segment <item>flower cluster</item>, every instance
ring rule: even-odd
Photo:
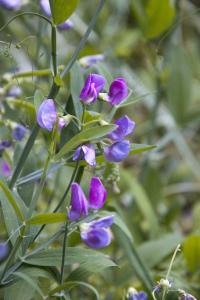
[[[100,179],[94,176],[91,180],[88,201],[81,187],[78,183],[72,183],[71,188],[71,204],[70,209],[68,213],[68,219],[71,221],[78,221],[81,217],[85,217],[89,215],[89,210],[98,210],[102,208],[105,202],[107,194],[106,190],[103,185]],[[92,248],[96,248],[97,249],[105,247],[109,245],[111,241],[111,233],[109,227],[113,224],[114,220],[114,216],[111,215],[88,223],[82,223],[80,227],[81,237],[85,244]]]
[[[147,300],[147,294],[144,292],[143,291],[139,292],[134,288],[132,287],[131,286],[128,290],[126,297],[127,300]]]
[[[42,10],[47,17],[51,17],[51,11],[50,7],[49,0],[40,0],[40,5]],[[58,25],[58,29],[61,31],[68,30],[72,28],[73,27],[73,23],[69,20],[67,20],[62,23]]]

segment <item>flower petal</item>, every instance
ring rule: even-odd
[[[109,228],[114,222],[114,215],[110,215],[112,216],[107,216],[91,222],[91,226],[94,228]]]
[[[84,231],[83,229],[81,232],[81,238],[86,245],[92,248],[97,249],[103,248],[108,246],[110,244],[111,240],[111,233],[109,229],[101,228],[96,229],[91,228],[91,229]]]
[[[71,206],[70,210],[68,214],[68,217],[70,221],[75,221],[79,220],[81,216],[85,216],[88,215],[88,205],[87,200],[83,191],[79,184],[75,183],[72,183],[71,188]]]
[[[124,78],[117,78],[111,83],[109,91],[109,102],[113,105],[117,105],[121,103],[128,95],[128,88],[126,82]]]
[[[83,150],[85,160],[88,164],[92,166],[92,167],[96,165],[95,151],[92,145],[86,144],[88,145],[83,145],[82,148],[82,152]]]
[[[51,131],[56,121],[57,114],[56,112],[56,108],[53,100],[51,99],[47,99],[46,101],[45,99],[39,107],[37,114],[37,121],[40,127],[45,128],[49,131]]]
[[[89,207],[95,210],[102,208],[105,202],[107,194],[107,192],[102,183],[100,179],[96,177],[93,177],[91,181],[89,195]]]
[[[129,142],[125,140],[126,141],[119,141],[115,143],[110,146],[105,147],[104,149],[104,153],[105,157],[108,161],[115,162],[119,162],[126,158],[128,155],[130,151],[130,144]]]
[[[108,135],[109,138],[115,141],[118,141],[123,139],[132,132],[135,126],[135,122],[131,120],[128,116],[124,115],[119,119],[115,121],[115,124],[119,126],[112,132]]]

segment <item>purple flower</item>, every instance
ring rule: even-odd
[[[85,103],[85,104],[89,104],[94,103],[97,99],[98,95],[100,92],[104,87],[106,83],[106,81],[104,77],[100,75],[96,74],[89,74],[85,82],[83,89],[81,90],[80,97],[81,101]]]
[[[75,221],[79,220],[81,216],[87,216],[88,214],[88,205],[87,200],[83,191],[79,184],[75,183],[72,183],[71,188],[71,206],[70,210],[68,214],[68,217],[70,221]]]
[[[23,1],[19,0],[0,0],[0,5],[7,9],[12,10],[18,10],[20,7],[22,3],[21,2]]]
[[[93,55],[85,56],[79,59],[80,64],[84,67],[88,67],[92,66],[92,65],[104,60],[104,55],[100,54],[96,54],[98,55]]]
[[[95,155],[95,151],[92,145],[88,144],[86,145],[84,145],[77,148],[73,156],[73,160],[77,160],[79,158],[84,158],[87,163],[91,166],[92,166],[92,167],[96,165]]]
[[[0,261],[4,259],[7,255],[9,250],[9,248],[8,244],[4,242],[0,242]]]
[[[12,86],[9,91],[8,94],[9,97],[17,97],[21,96],[22,92],[22,90],[20,86]]]
[[[112,105],[117,105],[121,103],[128,95],[128,88],[126,82],[124,78],[117,78],[111,83],[108,95],[108,100],[111,104]]]
[[[39,107],[37,114],[37,121],[38,123],[41,128],[45,128],[49,131],[51,131],[56,123],[57,115],[57,113],[55,105],[53,100],[51,99],[47,99],[46,101],[45,99]],[[64,119],[59,117],[58,120],[58,128],[60,128],[64,127],[65,123]]]
[[[119,126],[107,136],[109,137],[109,138],[115,141],[119,141],[123,139],[132,132],[135,126],[135,122],[131,120],[127,115],[123,116],[119,119],[115,121],[115,124]]]
[[[136,292],[138,291],[134,288],[129,288],[128,291],[126,298],[128,300],[147,300],[147,294],[145,292],[141,291],[142,292]]]
[[[90,183],[89,200],[89,207],[95,210],[101,209],[103,206],[105,202],[107,194],[107,192],[101,181],[98,177],[92,177],[91,184]]]
[[[10,147],[11,146],[11,142],[9,141],[5,141],[7,140],[0,142],[0,151],[4,151],[3,150]]]
[[[11,169],[9,165],[6,161],[2,161],[1,166],[1,172],[3,176],[7,177],[11,175]]]
[[[178,290],[179,294],[179,300],[198,300],[192,295],[187,293],[183,290],[180,289]]]
[[[81,238],[86,245],[92,248],[98,249],[103,248],[109,245],[111,241],[112,235],[111,237],[111,232],[109,228],[112,225],[114,221],[114,216],[109,216],[93,221],[89,223],[83,223],[80,228],[81,234]]]
[[[58,25],[58,29],[61,31],[63,31],[71,29],[73,26],[73,24],[71,20],[66,20],[66,21]]]
[[[119,162],[126,158],[128,155],[130,151],[130,145],[129,141],[123,140],[125,141],[120,141],[116,142],[111,145],[104,148],[104,155],[107,160],[113,162]]]
[[[27,132],[27,130],[24,126],[19,124],[19,125],[16,126],[13,131],[13,136],[15,140],[20,141],[22,140]]]

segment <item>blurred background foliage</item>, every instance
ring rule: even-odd
[[[103,177],[109,191],[108,209],[117,211],[122,217],[129,229],[141,258],[152,275],[155,282],[165,275],[173,251],[179,242],[182,244],[182,251],[176,259],[171,276],[175,286],[185,289],[200,298],[200,183],[200,141],[199,137],[200,131],[200,2],[187,0],[108,0],[88,41],[80,56],[103,53],[105,57],[104,61],[92,67],[91,71],[97,71],[108,77],[125,76],[132,93],[130,104],[117,111],[115,117],[126,114],[136,121],[137,126],[132,137],[132,142],[157,145],[156,149],[146,154],[130,157],[120,166],[100,166],[96,173]],[[2,92],[1,100],[6,102],[0,123],[0,131],[1,139],[8,139],[10,134],[8,123],[10,120],[24,124],[31,129],[35,119],[33,100],[36,88],[47,96],[51,81],[49,66],[50,56],[50,49],[49,29],[43,21],[35,17],[22,16],[6,27],[0,34],[1,89],[8,91],[12,85],[20,85],[23,92],[18,99],[11,99]],[[106,251],[121,268],[111,268],[101,275],[89,276],[88,281],[98,289],[103,300],[121,299],[129,286],[134,286],[139,289],[144,289],[140,274],[140,268],[136,266],[129,241],[119,230],[114,230],[114,239],[112,244]],[[75,25],[71,31],[58,33],[58,57],[61,69],[70,57],[84,32],[97,4],[96,1],[80,0],[77,11],[71,18]],[[42,210],[54,206],[54,200],[62,195],[71,171],[70,167],[63,167],[51,174],[39,205]],[[42,133],[37,141],[23,173],[23,177],[41,167],[47,150],[45,144],[48,140],[48,136]],[[34,181],[24,179],[18,182],[18,190],[27,205],[34,188]],[[69,96],[70,77],[67,77],[56,101],[64,104]],[[44,69],[46,73],[41,76],[17,77],[18,72]],[[38,1],[24,1],[23,11],[31,11],[40,12]],[[13,13],[0,8],[0,26],[3,26],[13,15]],[[77,299],[93,299],[85,288],[74,291]],[[21,151],[23,143],[14,143],[16,158]],[[41,282],[42,289],[49,288],[45,278]],[[70,240],[71,245],[78,244],[78,236]],[[1,221],[1,238],[6,229]],[[26,291],[26,300],[33,296]],[[5,153],[12,164],[9,151]],[[87,187],[87,176],[84,176],[84,183]],[[50,231],[49,226],[44,235]]]

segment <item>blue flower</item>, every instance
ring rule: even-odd
[[[4,259],[4,257],[5,259],[9,251],[9,247],[7,243],[3,242],[0,242],[0,261]]]
[[[107,160],[111,162],[119,162],[126,158],[128,155],[130,151],[130,146],[131,148],[129,141],[123,140],[125,141],[119,141],[109,146],[106,146],[104,149],[104,155]]]
[[[179,294],[179,300],[197,300],[194,296],[188,293],[187,293],[183,290],[180,289],[178,290]]]
[[[111,105],[117,105],[121,103],[128,95],[128,87],[124,78],[116,78],[111,84],[109,89],[108,98],[108,103],[109,101]]]
[[[115,141],[119,141],[122,140],[133,131],[135,126],[135,122],[131,120],[128,116],[124,115],[119,119],[115,121],[115,123],[118,127],[108,135],[109,138]]]
[[[86,145],[84,145],[77,148],[73,156],[73,160],[78,160],[79,158],[81,159],[83,158],[90,166],[94,167],[96,165],[95,152],[95,151],[92,145],[88,144]]]
[[[89,74],[85,82],[84,86],[81,91],[80,95],[80,99],[83,103],[88,104],[95,103],[100,92],[104,87],[106,83],[106,81],[104,77],[100,75],[96,74]]]
[[[27,132],[27,129],[22,125],[20,124],[16,126],[13,131],[13,136],[15,140],[20,141],[22,140]]]
[[[147,300],[147,294],[144,292],[143,291],[139,292],[134,288],[131,287],[131,288],[128,289],[127,297],[126,295],[127,300]]]
[[[12,10],[18,10],[20,7],[22,3],[22,0],[0,0],[0,5],[7,9]]]

